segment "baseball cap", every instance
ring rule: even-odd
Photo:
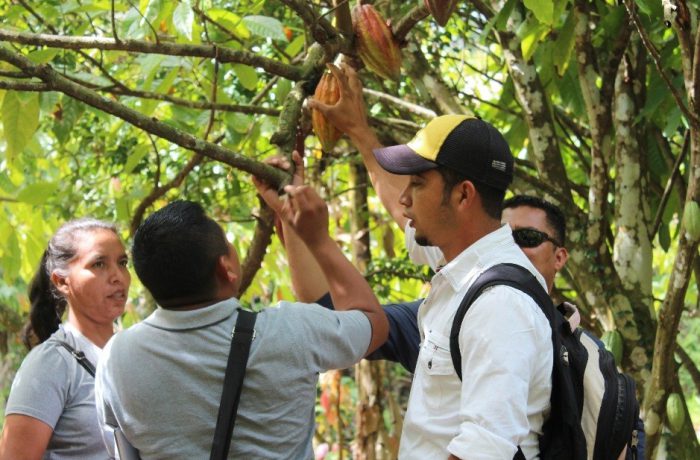
[[[444,115],[435,118],[419,131],[409,143],[386,147],[373,150],[375,157],[382,168],[394,174],[406,175],[415,174],[443,166],[460,173],[469,179],[505,192],[513,178],[513,156],[507,143],[499,131],[490,124],[480,119],[465,115]]]

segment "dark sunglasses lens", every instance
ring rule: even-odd
[[[529,229],[519,229],[513,231],[513,236],[515,241],[518,246],[526,248],[533,248],[538,246],[545,241],[545,235],[542,233],[535,230]]]

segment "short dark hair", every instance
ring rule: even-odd
[[[466,180],[471,181],[479,194],[484,211],[492,218],[500,220],[501,216],[502,206],[505,192],[484,184],[447,167],[440,166],[436,169],[442,177],[444,182],[443,197],[443,203],[447,200],[453,188],[458,184]]]
[[[135,271],[143,284],[150,292],[158,303],[165,308],[189,305],[210,300],[215,293],[216,285],[214,273],[219,256],[228,254],[228,244],[222,228],[213,220],[207,216],[203,208],[197,203],[179,200],[171,203],[149,216],[138,228],[134,236],[132,254]]]
[[[551,202],[535,196],[529,195],[516,195],[503,202],[503,209],[512,208],[516,208],[524,206],[540,209],[545,212],[547,222],[555,232],[554,238],[566,246],[566,222],[564,214],[560,208]]]

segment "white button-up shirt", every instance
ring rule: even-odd
[[[402,433],[399,457],[403,459],[445,459],[451,454],[463,459],[488,459],[511,460],[520,446],[527,459],[538,458],[538,438],[550,406],[552,360],[551,328],[546,317],[532,298],[518,289],[506,286],[495,286],[487,289],[475,300],[465,316],[459,338],[462,361],[463,381],[458,379],[451,360],[449,337],[454,316],[469,287],[482,272],[494,265],[507,262],[520,265],[532,272],[546,290],[546,282],[513,240],[510,227],[504,224],[501,228],[483,237],[438,271],[433,278],[430,293],[419,309],[418,323],[422,341]],[[428,263],[435,270],[445,260],[437,247],[419,247],[415,242],[413,229],[406,226],[406,245],[415,263]]]

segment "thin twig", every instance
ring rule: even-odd
[[[120,39],[119,39],[116,27],[115,12],[115,0],[111,0],[111,25],[113,36],[115,42],[120,43]]]
[[[159,37],[157,32],[151,23],[148,19],[130,0],[126,0],[129,5],[137,11],[137,12],[147,24],[148,26],[151,30],[154,36],[155,42],[156,44],[160,44],[160,42]]]
[[[671,174],[668,179],[660,202],[657,211],[649,238],[653,239],[660,227],[666,205],[670,197],[671,191],[676,180],[680,175],[680,167],[689,149],[690,132],[688,129],[685,134],[683,146],[676,160]]]
[[[629,15],[633,22],[647,50],[651,56],[659,73],[669,89],[679,108],[684,115],[694,127],[696,129],[700,129],[700,121],[694,113],[690,112],[684,103],[682,98],[677,89],[673,84],[664,69],[661,62],[661,58],[658,51],[649,37],[641,22],[634,5],[631,0],[623,0]]]

